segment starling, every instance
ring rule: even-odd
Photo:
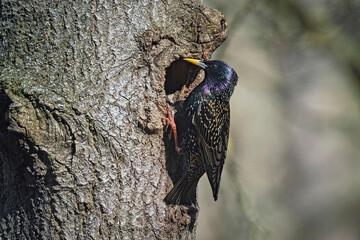
[[[204,80],[189,94],[184,103],[182,111],[175,114],[175,120],[181,116],[181,120],[176,122],[182,124],[182,129],[180,146],[189,162],[189,168],[186,174],[180,178],[173,188],[167,195],[164,200],[167,204],[191,204],[196,202],[196,188],[199,180],[206,171],[212,189],[214,200],[217,201],[221,174],[226,156],[229,135],[230,115],[230,108],[229,101],[232,94],[238,78],[236,72],[228,65],[222,61],[214,60],[207,61],[185,58],[184,60],[204,69],[205,75]],[[167,121],[174,120],[171,117]]]

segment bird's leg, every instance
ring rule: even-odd
[[[167,103],[167,117],[165,119],[170,126],[171,126],[173,135],[174,136],[175,146],[176,151],[178,151],[178,143],[177,134],[177,130],[174,118],[174,115],[173,115],[170,107]]]

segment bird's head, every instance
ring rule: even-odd
[[[223,61],[215,60],[203,61],[195,59],[188,58],[184,58],[184,60],[189,62],[205,70],[205,76],[204,80],[201,85],[202,90],[207,94],[220,94],[225,95],[229,97],[231,96],[235,86],[237,82],[238,77],[234,69],[224,62]]]

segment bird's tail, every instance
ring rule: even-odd
[[[215,169],[207,169],[207,173],[211,172],[211,176],[210,174],[206,174],[208,175],[209,182],[210,182],[213,193],[214,202],[215,201],[217,201],[218,197],[218,195],[220,184],[221,175],[223,167],[223,165],[221,164]]]
[[[192,180],[192,181],[188,179],[187,175],[185,175],[177,182],[173,188],[167,195],[164,199],[164,200],[167,204],[182,205],[187,204],[191,204],[196,202],[196,189],[198,181],[199,180]]]

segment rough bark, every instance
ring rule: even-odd
[[[78,238],[109,239],[191,239],[195,237],[194,220],[186,207],[169,207],[162,200],[172,186],[166,166],[162,118],[165,114],[166,93],[164,89],[167,67],[182,56],[209,58],[214,49],[226,38],[227,31],[224,17],[217,11],[203,6],[198,0],[175,1],[39,1],[1,1],[0,87],[0,239],[73,239]]]

